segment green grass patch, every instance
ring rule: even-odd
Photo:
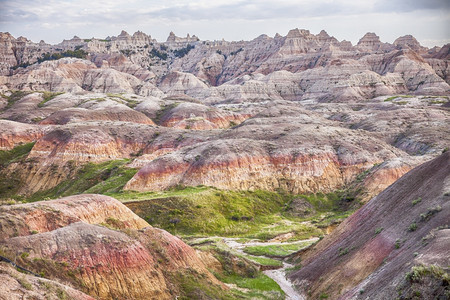
[[[397,96],[393,96],[388,98],[383,101],[385,102],[389,102],[394,100],[398,98],[412,98],[415,96],[409,95],[395,95]]]
[[[52,189],[35,193],[31,197],[26,200],[31,201],[36,201],[45,198],[55,198],[72,195],[86,193],[96,193],[105,194],[119,191],[134,175],[137,171],[137,169],[125,167],[129,160],[127,159],[123,159],[121,160],[115,160],[97,164],[89,163],[83,166],[68,179],[62,182]]]
[[[153,120],[156,124],[159,124],[163,116],[172,109],[178,106],[180,104],[178,103],[172,103],[170,104],[161,106],[161,109],[157,111],[155,116]]]
[[[0,151],[0,170],[6,169],[9,164],[25,160],[33,147],[35,143],[33,142],[17,146],[13,149],[4,151]],[[6,199],[15,196],[22,185],[22,183],[20,179],[7,174],[6,175],[2,172],[0,172],[0,199]]]
[[[251,255],[262,256],[267,256],[284,257],[289,255],[309,246],[314,242],[310,241],[306,241],[306,242],[286,244],[273,245],[261,246],[249,246],[244,248],[244,252]]]
[[[10,163],[18,161],[26,157],[34,146],[35,142],[30,142],[32,143],[28,143],[16,146],[16,147],[10,150],[0,150],[0,166],[4,167],[10,164]]]
[[[322,230],[316,227],[335,222],[339,219],[347,217],[351,212],[339,213],[339,204],[343,200],[337,196],[330,201],[331,197],[327,198],[329,202],[324,204],[323,198],[316,200],[315,206],[326,213],[307,218],[290,215],[286,209],[293,198],[299,196],[283,193],[264,191],[235,191],[219,190],[215,188],[202,186],[192,187],[184,187],[180,186],[169,190],[157,192],[145,192],[123,191],[106,194],[124,202],[128,207],[155,227],[163,228],[174,234],[186,236],[214,235],[227,236],[236,236],[264,240],[268,240],[285,233],[293,233],[289,241],[301,240],[323,235]],[[305,195],[314,201],[319,195]],[[306,220],[310,220],[312,224],[303,221]]]
[[[384,102],[389,102],[399,97],[397,96],[394,96],[390,97],[384,100]]]
[[[235,274],[226,276],[218,276],[218,279],[225,283],[236,284],[238,287],[243,288],[260,291],[275,291],[281,294],[280,295],[284,295],[284,293],[276,282],[267,276],[262,273],[258,273],[254,278],[247,277],[243,277]]]
[[[413,200],[412,203],[413,206],[421,202],[422,200],[421,196],[420,198],[419,196],[418,198]]]
[[[53,92],[46,91],[42,92],[43,95],[43,99],[38,105],[39,108],[43,107],[47,102],[53,99],[57,96],[65,93],[63,92]]]
[[[131,108],[135,108],[140,102],[136,100],[130,99],[127,98],[120,94],[114,94],[108,93],[107,96],[113,100],[118,99],[125,101],[127,106]],[[118,102],[117,100],[116,102]]]
[[[152,192],[142,193],[125,191],[117,193],[106,193],[124,202],[136,213],[154,226],[165,229],[175,234],[188,236],[193,235],[206,235],[237,236],[267,240],[283,233],[294,232],[298,240],[321,235],[322,231],[311,225],[302,223],[301,219],[282,216],[285,204],[291,200],[292,195],[267,191],[234,191],[220,190],[210,187],[198,186],[200,187],[181,187],[162,192]]]
[[[265,257],[261,257],[249,255],[245,256],[244,257],[262,266],[267,266],[282,267],[283,265],[283,263],[282,262],[278,260]]]
[[[317,212],[328,212],[332,211],[337,212],[341,212],[345,211],[355,198],[353,194],[346,190],[338,190],[334,192],[327,193],[303,194],[296,196],[304,199],[312,205]]]
[[[190,269],[186,269],[178,272],[172,278],[173,281],[176,282],[180,289],[180,293],[176,298],[180,300],[199,299],[234,299],[231,291],[226,291],[217,286],[210,283],[205,279],[202,279],[198,273],[194,270]]]
[[[427,266],[423,265],[417,265],[419,266],[414,266],[410,269],[412,270],[406,274],[406,278],[408,281],[415,282],[420,281],[422,278],[427,277],[433,277],[439,279],[443,281],[443,285],[448,286],[450,282],[450,275],[442,268],[436,265],[431,265]]]
[[[1,97],[5,98],[8,102],[5,108],[6,109],[7,109],[11,108],[14,104],[25,96],[32,93],[33,92],[21,91],[12,91],[10,95],[8,96],[1,94]]]

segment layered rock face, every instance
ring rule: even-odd
[[[15,89],[67,91],[132,92],[142,95],[163,96],[154,84],[170,95],[181,93],[192,95],[204,101],[212,96],[219,101],[229,100],[220,91],[207,85],[220,86],[234,79],[253,74],[267,75],[282,70],[297,74],[295,82],[302,82],[301,89],[293,91],[296,99],[317,99],[327,101],[338,99],[345,101],[401,92],[421,94],[432,93],[436,94],[448,92],[448,65],[445,52],[446,46],[432,50],[422,47],[413,36],[402,36],[392,44],[382,43],[376,33],[368,33],[354,46],[345,41],[340,42],[323,31],[315,35],[304,29],[293,29],[284,37],[278,35],[274,38],[263,35],[249,42],[201,41],[196,37],[177,38],[173,33],[165,43],[158,43],[142,32],[137,32],[132,36],[125,32],[103,41],[92,39],[75,38],[54,46],[43,47],[38,54],[32,51],[39,46],[27,40],[22,42],[6,33],[2,34],[1,54],[4,58],[3,75],[14,74],[0,78],[0,85]],[[24,50],[30,52],[27,63],[35,63],[42,51],[53,52],[81,48],[89,54],[86,58],[96,63],[83,65],[78,60],[63,59],[64,63],[46,62],[26,68],[10,69],[24,62],[25,58],[15,58],[13,50],[19,42]],[[270,80],[267,88],[272,93],[287,99]],[[82,80],[75,80],[71,74],[83,72]],[[354,77],[348,82],[348,76]],[[36,78],[45,78],[44,82]]]
[[[332,233],[302,257],[302,270],[293,272],[290,276],[299,288],[308,291],[313,299],[324,293],[335,299],[364,299],[368,298],[381,299],[408,292],[407,288],[412,282],[406,275],[413,266],[422,265],[426,268],[433,264],[437,268],[447,268],[449,261],[442,249],[449,246],[449,230],[445,229],[449,216],[450,153],[445,153],[435,159],[423,164],[409,172],[347,219]],[[431,298],[446,294],[440,277],[419,278],[417,289],[421,291],[423,297]],[[398,284],[392,285],[392,281]]]
[[[104,299],[124,298],[143,299],[171,299],[181,292],[183,288],[175,278],[184,274],[197,274],[198,280],[221,286],[212,274],[208,272],[194,250],[177,238],[162,230],[153,228],[115,199],[98,195],[79,195],[51,201],[5,207],[1,207],[2,245],[8,253],[18,254],[28,251],[28,260],[24,259],[30,269],[40,268],[46,271],[49,277],[68,283],[97,298]],[[75,281],[66,275],[69,269],[75,276]],[[55,266],[59,266],[59,272],[55,272]],[[88,299],[77,295],[77,299]]]
[[[140,170],[124,188],[134,190],[159,190],[180,184],[195,186],[203,184],[228,189],[257,189],[274,190],[281,188],[295,193],[304,192],[331,191],[349,182],[362,170],[401,153],[373,137],[362,135],[357,132],[337,127],[333,123],[307,111],[289,106],[277,106],[266,110],[242,124],[227,134],[222,134],[219,140],[204,143],[166,155],[149,163]],[[276,145],[283,145],[282,149]]]
[[[160,125],[168,127],[171,127],[183,129],[204,130],[213,129],[222,129],[237,125],[241,123],[247,118],[251,117],[251,114],[243,114],[231,112],[216,108],[214,108],[204,105],[193,103],[186,103],[186,102],[178,105],[172,109],[168,110],[169,111],[160,117]]]
[[[12,121],[4,120],[0,120],[0,126],[2,129],[0,133],[0,150],[10,150],[19,145],[36,141],[43,136],[48,129],[42,126],[21,123]]]
[[[167,188],[177,184],[194,185],[204,184],[233,189],[283,189],[293,192],[329,191],[347,185],[360,173],[379,163],[401,161],[406,164],[385,164],[383,169],[373,169],[372,178],[386,178],[380,186],[364,180],[367,199],[412,167],[440,153],[448,145],[448,83],[445,48],[424,49],[412,36],[401,37],[393,45],[382,43],[375,33],[366,34],[355,47],[328,35],[325,31],[315,34],[303,29],[293,29],[285,36],[278,35],[273,38],[263,35],[249,42],[199,41],[196,37],[178,38],[172,34],[166,43],[158,43],[142,32],[131,35],[125,32],[104,40],[74,38],[59,45],[61,51],[81,48],[89,54],[84,59],[64,58],[12,69],[10,76],[0,76],[2,117],[6,129],[1,134],[1,149],[8,150],[22,143],[36,142],[25,162],[13,162],[0,171],[0,176],[17,178],[28,183],[19,190],[24,195],[51,188],[70,177],[67,164],[83,165],[89,162],[99,163],[117,159],[131,159],[129,166],[143,169],[126,185],[127,189],[147,190]],[[12,45],[19,41],[3,33],[2,53],[11,58]],[[422,156],[423,160],[412,160],[409,156]],[[34,47],[28,40],[22,47]],[[24,95],[12,93],[19,88]],[[394,98],[380,95],[399,95]]]

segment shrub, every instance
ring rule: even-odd
[[[48,52],[44,54],[42,54],[42,58],[38,58],[38,63],[41,63],[48,60],[57,60],[66,57],[72,57],[84,59],[88,54],[87,52],[81,49],[76,49],[78,50],[68,50],[64,52],[58,53],[52,53],[52,54]]]
[[[411,223],[408,229],[408,230],[412,232],[418,229],[416,228],[418,227],[416,223],[414,222],[412,223]]]
[[[180,58],[183,57],[189,53],[189,51],[195,48],[196,47],[189,44],[184,48],[178,49],[173,52],[175,56]]]
[[[377,234],[381,233],[384,228],[382,227],[380,227],[375,230],[375,234]]]
[[[346,248],[342,249],[344,248],[339,248],[339,252],[338,256],[342,256],[348,254],[349,252],[349,248]]]
[[[436,265],[432,265],[426,266],[422,265],[418,265],[411,268],[411,272],[406,273],[406,279],[411,282],[416,282],[420,280],[425,276],[434,277],[442,280],[444,284],[448,285],[450,279],[448,274],[440,267]]]
[[[158,49],[153,48],[150,52],[150,56],[153,57],[157,57],[161,59],[162,60],[167,60],[168,56],[167,53],[162,52],[157,50]]]
[[[412,204],[413,206],[420,202],[421,202],[422,198],[420,197],[418,197],[418,198],[412,201]]]

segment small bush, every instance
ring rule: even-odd
[[[21,285],[24,288],[28,290],[32,290],[32,285],[24,278],[17,278],[17,280]]]
[[[422,201],[422,198],[420,197],[412,201],[412,204],[413,206],[417,204]]]
[[[406,273],[406,279],[411,282],[416,282],[421,280],[422,278],[427,276],[436,278],[442,280],[444,284],[448,285],[450,279],[449,274],[445,272],[442,268],[436,265],[432,265],[426,266],[422,265],[418,265],[411,268],[411,272]]]
[[[189,51],[195,48],[196,47],[189,44],[184,48],[178,49],[173,51],[173,52],[175,56],[180,58],[185,56],[185,55],[189,53]]]
[[[384,228],[382,227],[380,227],[375,230],[375,234],[377,234],[381,233]]]
[[[412,232],[417,230],[418,227],[416,223],[414,222],[412,223],[411,223],[408,229],[408,230]]]
[[[168,56],[167,53],[156,50],[158,49],[153,48],[150,52],[150,56],[153,57],[157,57],[161,59],[162,60],[167,60]]]
[[[344,248],[339,248],[339,252],[338,256],[342,256],[348,254],[349,252],[349,248],[346,248],[342,249]]]

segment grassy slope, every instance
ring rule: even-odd
[[[312,225],[302,224],[298,218],[288,218],[283,215],[285,205],[290,201],[293,196],[287,194],[265,191],[234,191],[220,190],[209,187],[190,187],[181,189],[168,191],[164,193],[152,193],[138,194],[133,192],[115,193],[109,193],[113,197],[126,202],[127,206],[154,226],[163,228],[175,234],[188,235],[206,235],[241,236],[264,239],[269,239],[283,233],[295,231],[299,238],[322,235],[322,232]],[[129,202],[130,199],[140,199],[134,202]]]
[[[110,192],[116,192],[122,189],[126,182],[131,179],[137,171],[136,169],[126,167],[126,164],[130,161],[126,159],[114,160],[98,164],[90,163],[83,166],[70,178],[62,182],[54,188],[36,193],[27,199],[27,201],[38,201],[47,198],[55,198],[77,194],[88,193],[95,193],[104,194]]]
[[[244,252],[252,255],[263,256],[273,256],[280,257],[287,256],[304,248],[315,242],[309,241],[307,242],[297,243],[293,244],[279,245],[255,246],[249,246],[244,248]]]
[[[16,178],[11,178],[11,176],[7,176],[1,172],[5,168],[12,163],[21,161],[26,159],[27,155],[31,150],[35,143],[28,143],[26,144],[20,145],[10,150],[6,151],[0,150],[0,199],[3,198],[7,198],[15,196],[17,192],[20,187],[20,180]]]

